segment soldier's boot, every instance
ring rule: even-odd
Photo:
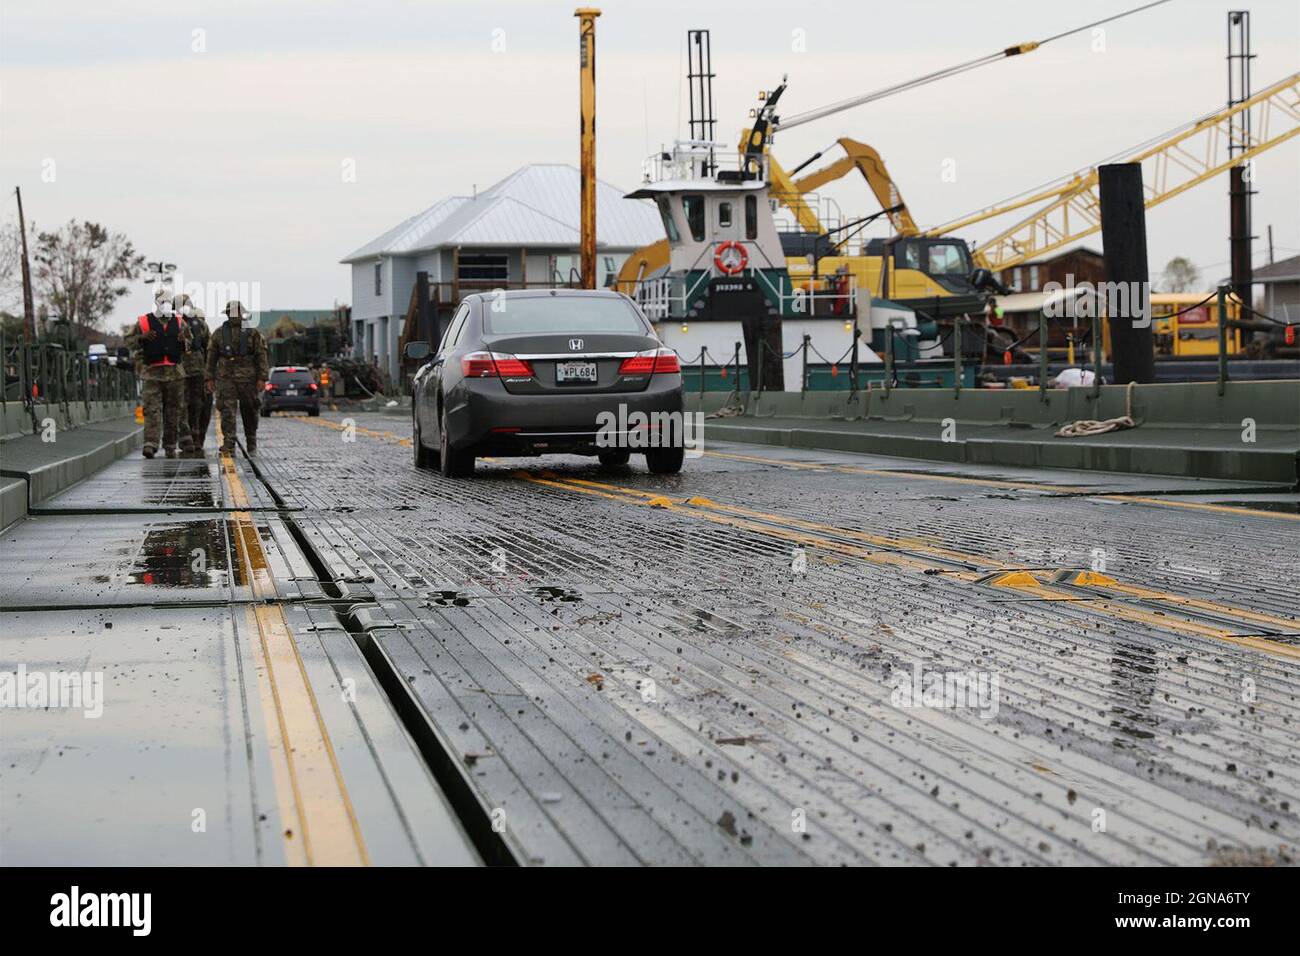
[[[247,453],[250,457],[256,455],[257,449],[256,438],[246,438],[246,447]]]
[[[236,449],[232,443],[223,443],[220,447],[219,451],[221,455],[233,455]]]
[[[152,459],[157,451],[153,446],[145,445],[142,450],[143,457],[147,459]]]
[[[193,443],[190,438],[186,437],[180,440],[179,447],[181,452],[188,456],[195,450]]]
[[[173,447],[165,449],[165,457],[169,459],[174,459],[178,457],[178,453],[176,448]]]

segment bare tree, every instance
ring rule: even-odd
[[[1184,292],[1195,289],[1201,282],[1199,270],[1188,258],[1179,256],[1172,259],[1168,262],[1162,274],[1162,282],[1167,292]]]
[[[144,257],[136,252],[132,244],[123,234],[111,232],[99,224],[72,220],[55,232],[39,232],[34,256],[34,281],[51,310],[67,321],[97,327],[111,312],[117,300],[128,293],[127,282],[139,275],[144,265]]]
[[[0,226],[0,311],[17,315],[22,314],[22,279],[21,258],[22,254],[21,237],[16,220]],[[34,244],[36,240],[35,230],[29,226],[29,244]]]

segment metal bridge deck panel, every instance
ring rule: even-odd
[[[29,672],[100,672],[103,682],[100,716],[69,708],[6,708],[0,744],[0,806],[0,861],[7,865],[243,865],[284,863],[278,836],[282,828],[266,750],[265,723],[256,699],[242,690],[255,682],[250,661],[239,651],[239,609],[224,608],[173,608],[165,618],[149,608],[0,613],[0,660],[7,669],[21,661]]]
[[[7,609],[141,605],[201,604],[253,600],[253,589],[236,555],[239,527],[228,513],[190,512],[155,514],[53,514],[36,516],[7,528],[0,539],[5,558],[0,568],[0,605]],[[253,522],[267,562],[267,579],[279,597],[289,601],[318,598],[323,594],[312,570],[292,543],[281,518],[258,513]]]
[[[1293,745],[1300,666],[1295,656],[1295,524],[1266,515],[1143,504],[1140,496],[1210,487],[1155,479],[977,470],[927,474],[901,460],[718,445],[676,477],[651,477],[639,468],[605,473],[578,458],[481,463],[473,481],[450,481],[411,469],[408,433],[400,419],[358,416],[356,444],[342,441],[339,421],[276,421],[263,437],[259,467],[337,574],[372,579],[371,635],[468,766],[485,806],[503,809],[512,836],[534,862],[1171,863],[1291,858],[1300,835],[1294,804],[1300,769]],[[899,675],[918,665],[930,671],[988,671],[1001,679],[998,713],[890,704]],[[998,570],[1026,568],[1040,574],[1095,568],[1165,595],[1160,600],[1065,586],[1025,590],[994,589],[979,579]],[[791,569],[799,547],[808,568]]]
[[[173,509],[221,510],[236,506],[228,498],[220,473],[220,464],[215,452],[209,448],[205,459],[166,459],[161,457],[149,460],[134,456],[119,461],[39,504],[38,509],[43,512],[78,510],[122,511],[127,510],[163,511]],[[272,498],[257,482],[245,480],[244,485],[249,497],[248,505],[254,508],[275,507]],[[248,474],[247,465],[242,465],[241,474]]]

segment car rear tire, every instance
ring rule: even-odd
[[[648,470],[654,474],[674,474],[681,471],[684,460],[684,448],[681,447],[650,449],[645,453]]]
[[[627,465],[630,461],[631,453],[628,449],[612,449],[597,453],[600,464],[604,467],[615,467]]]
[[[423,443],[418,421],[413,421],[413,432],[412,437],[414,468],[428,470],[437,467],[436,456]]]
[[[474,470],[476,456],[470,453],[452,448],[448,438],[445,410],[440,416],[439,443],[439,470],[444,477],[459,478],[471,476]]]
[[[310,409],[308,413],[310,417],[318,417],[320,414],[320,407],[315,407]]]
[[[264,407],[260,411],[261,417],[270,417],[271,413],[270,408]]]

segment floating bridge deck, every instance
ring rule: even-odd
[[[7,711],[0,741],[0,862],[136,863],[909,864],[926,865],[1195,864],[1292,861],[1300,844],[1300,552],[1294,494],[1240,494],[1230,482],[991,467],[710,442],[679,476],[649,476],[640,465],[604,471],[583,458],[481,461],[472,481],[414,471],[406,420],[362,413],[263,421],[257,459],[121,461],[41,505],[2,534],[0,659],[6,669],[103,671],[103,716],[45,709]],[[910,694],[939,682],[958,697]]]

